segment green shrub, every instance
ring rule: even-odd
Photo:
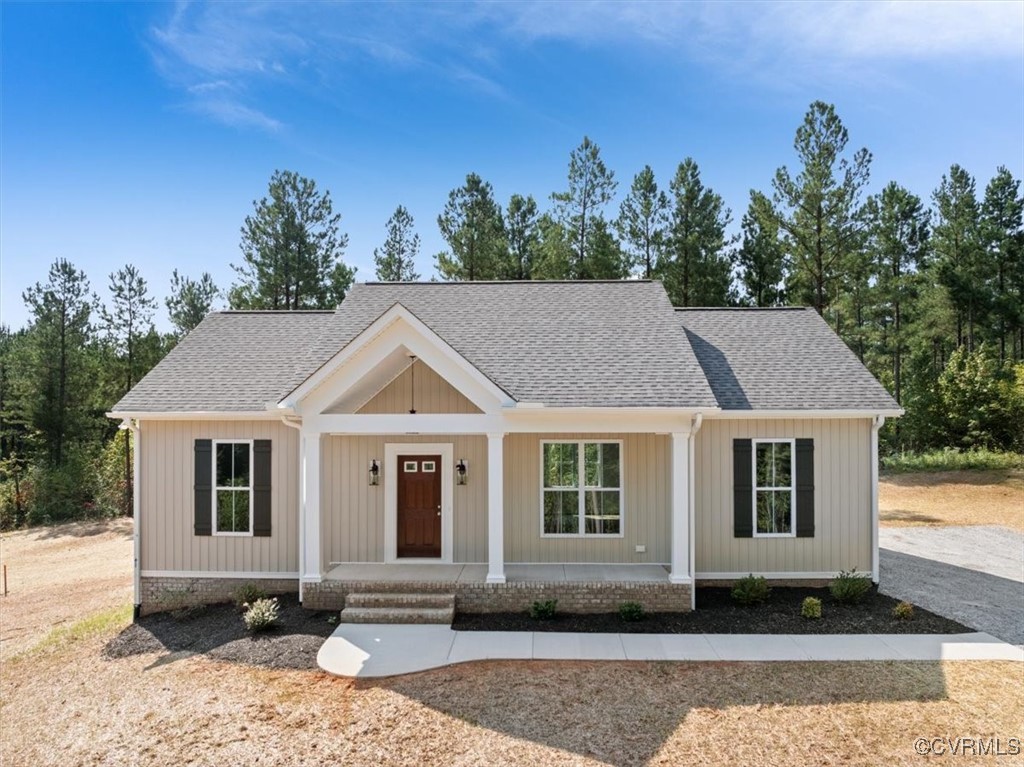
[[[550,620],[556,615],[557,599],[548,599],[550,600],[537,601],[533,602],[529,612],[531,618],[538,620]]]
[[[267,630],[275,624],[279,616],[278,600],[274,598],[264,598],[247,605],[243,618],[247,629],[251,632],[258,632]]]
[[[855,568],[849,572],[841,571],[838,577],[832,581],[829,588],[832,596],[837,602],[852,604],[860,602],[867,594],[872,586],[871,580],[866,574],[858,573]]]
[[[806,619],[816,620],[822,618],[822,604],[821,600],[815,597],[806,597],[803,601],[801,607],[801,616]]]
[[[646,617],[646,613],[642,605],[637,602],[628,601],[621,604],[619,610],[620,617],[623,621],[630,622],[634,622],[642,620]]]
[[[910,603],[906,601],[901,601],[893,607],[892,612],[893,618],[897,620],[906,621],[912,619],[914,614],[914,606]]]
[[[751,574],[738,580],[731,592],[732,599],[740,604],[749,605],[766,601],[770,594],[771,590],[765,578],[761,576],[755,576]]]
[[[247,605],[267,598],[268,596],[264,590],[252,582],[244,584],[234,592],[234,603],[240,610],[247,606]]]

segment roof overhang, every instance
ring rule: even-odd
[[[405,369],[414,356],[430,367],[484,412],[496,412],[515,404],[515,400],[404,306],[397,302],[379,317],[278,403],[278,408],[291,408],[301,414],[319,414],[332,405],[354,411]]]
[[[780,418],[789,419],[850,419],[873,418],[877,416],[888,417],[900,417],[905,412],[901,409],[799,409],[795,410],[771,409],[761,409],[739,410],[727,409],[711,414],[708,418],[727,419],[776,419]]]

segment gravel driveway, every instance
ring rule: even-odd
[[[926,609],[990,634],[1013,644],[1024,645],[1024,534],[1001,526],[966,526],[962,527],[916,527],[882,528],[880,532],[880,591],[894,597],[911,601]]]

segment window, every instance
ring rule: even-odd
[[[795,529],[795,483],[795,453],[793,440],[753,440],[754,508],[754,536],[793,536]]]
[[[436,465],[434,461],[423,461],[421,464],[421,468],[422,472],[427,473],[432,473],[436,471]]]
[[[215,481],[214,531],[214,535],[252,535],[252,440],[237,441],[214,441],[213,446],[214,473]]]
[[[542,442],[542,503],[542,536],[622,536],[621,441],[567,441],[562,442]]]
[[[403,461],[403,472],[408,473],[416,473],[418,469],[418,461]]]

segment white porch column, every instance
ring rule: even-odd
[[[871,529],[872,543],[871,578],[874,583],[878,585],[880,576],[879,571],[879,490],[878,486],[879,478],[878,437],[880,428],[885,424],[885,416],[876,416],[872,423],[870,441],[870,471],[871,493]]]
[[[319,583],[322,578],[320,537],[320,494],[321,434],[302,431],[300,435],[301,471],[300,550],[300,583]]]
[[[487,437],[488,443],[488,469],[487,473],[488,491],[488,568],[486,583],[505,583],[503,540],[503,499],[504,493],[503,482],[504,474],[503,445],[504,433],[489,433]]]
[[[690,563],[690,529],[689,508],[690,462],[689,458],[690,450],[689,431],[685,432],[672,432],[671,437],[671,561],[670,583],[687,584],[692,583]]]

